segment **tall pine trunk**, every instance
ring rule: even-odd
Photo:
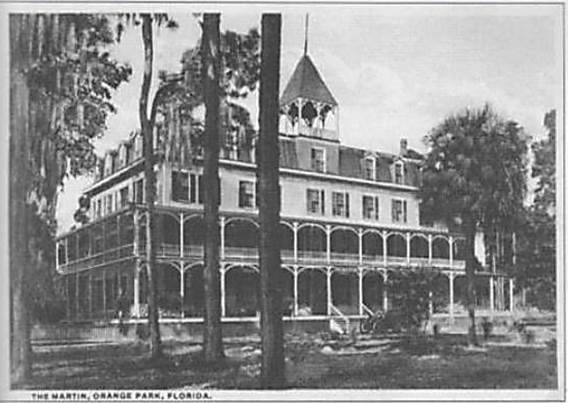
[[[282,287],[284,283],[282,275],[279,232],[280,214],[279,155],[279,102],[281,19],[280,14],[264,14],[262,18],[261,45],[261,62],[259,116],[259,146],[257,179],[260,201],[259,207],[260,235],[259,255],[261,282],[261,324],[262,348],[261,387],[267,389],[283,388],[285,384],[285,370],[282,317]]]
[[[468,344],[471,346],[478,345],[475,320],[475,272],[477,264],[476,265],[475,250],[475,238],[477,226],[471,217],[467,217],[464,221],[465,238],[466,267],[465,265],[467,289],[466,299],[468,314],[470,321],[468,332]]]
[[[142,33],[144,48],[144,69],[141,93],[139,105],[139,115],[143,139],[145,190],[145,204],[147,209],[146,224],[146,264],[148,283],[148,319],[150,334],[150,353],[152,358],[157,359],[162,355],[157,302],[156,267],[155,243],[156,239],[155,222],[155,184],[153,138],[153,127],[148,118],[148,108],[149,92],[152,78],[153,48],[152,17],[148,14],[142,14]]]
[[[219,212],[220,195],[219,168],[219,139],[220,121],[219,117],[220,89],[219,85],[220,75],[220,56],[219,52],[220,34],[219,29],[220,15],[205,13],[203,20],[203,36],[201,46],[203,91],[205,107],[204,164],[204,213],[205,233],[204,258],[205,262],[204,273],[205,313],[203,329],[203,342],[204,358],[206,362],[213,363],[221,360],[224,356],[222,341],[220,275],[219,277],[220,261],[219,253],[220,243]]]
[[[29,299],[26,293],[26,278],[32,262],[27,246],[29,241],[28,224],[28,210],[26,204],[27,188],[30,184],[30,174],[28,165],[31,129],[29,111],[29,89],[24,70],[31,62],[30,45],[34,17],[20,14],[10,16],[10,36],[12,44],[10,54],[10,113],[9,162],[10,176],[9,189],[10,211],[9,217],[10,283],[10,334],[11,350],[10,359],[11,381],[13,385],[20,385],[28,380],[32,374],[31,353]]]

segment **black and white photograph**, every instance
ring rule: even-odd
[[[1,255],[3,384],[0,401],[81,401],[350,400],[367,401],[426,400],[565,401],[565,3],[192,3],[0,2],[0,38],[2,105]]]

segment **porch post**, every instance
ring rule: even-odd
[[[510,312],[513,312],[514,310],[514,280],[513,278],[509,278],[509,308]]]
[[[453,266],[453,237],[454,236],[450,235],[448,240],[449,244],[449,263],[451,269]]]
[[[136,259],[134,270],[134,283],[133,287],[134,309],[134,317],[139,318],[140,316],[140,286],[139,282],[140,274],[140,263],[139,259]],[[103,287],[104,289],[104,282]]]
[[[221,317],[225,317],[226,315],[226,300],[225,279],[225,272],[226,272],[225,268],[222,263],[220,270],[220,279],[221,285],[220,283],[221,299]]]
[[[297,262],[298,258],[298,222],[293,222],[293,254],[294,262]]]
[[[364,303],[363,296],[363,268],[359,266],[358,271],[358,284],[359,304],[359,315],[363,315],[363,307]]]
[[[449,310],[450,320],[453,324],[454,316],[454,277],[455,277],[454,273],[450,272],[449,274],[448,272],[449,286]]]
[[[221,215],[220,220],[220,254],[221,262],[224,262],[225,256],[225,217]],[[224,276],[224,272],[222,270],[222,276]],[[223,280],[222,286],[224,287],[224,282]],[[224,316],[224,313],[221,315]]]
[[[184,288],[185,282],[185,272],[184,267],[183,260],[180,260],[180,291],[179,289],[181,301],[180,305],[181,317],[183,318],[185,317],[184,308],[184,298],[185,286]]]
[[[326,225],[326,257],[327,263],[330,263],[331,259],[331,225],[327,224],[329,225]]]
[[[386,270],[387,262],[387,231],[383,229],[382,234],[383,252],[383,263]]]
[[[330,316],[331,314],[332,297],[331,294],[331,276],[332,274],[331,267],[328,266],[326,269],[326,276],[327,296],[327,315]]]
[[[433,239],[432,234],[429,234],[428,237],[428,263],[431,264],[432,264],[433,246]]]
[[[55,246],[56,251],[55,255],[56,269],[59,269],[60,264],[59,259],[59,245],[60,247],[59,241],[56,241]]]
[[[180,212],[179,216],[180,222],[179,232],[179,236],[180,250],[179,248],[180,257],[184,258],[184,213]],[[182,269],[183,267],[183,262],[182,264]]]
[[[296,316],[298,315],[298,269],[297,265],[293,265],[293,286],[294,298],[293,311],[293,315]]]
[[[363,260],[363,231],[360,227],[358,230],[358,248],[359,260],[359,264],[362,264]]]
[[[410,243],[411,245],[410,238],[410,232],[407,232],[406,235],[406,260],[407,264],[410,264],[410,258],[411,252]]]
[[[383,312],[386,312],[388,309],[388,301],[387,284],[388,276],[388,272],[386,269],[382,271],[383,283],[383,296],[382,294],[383,300]]]
[[[494,289],[494,280],[493,276],[489,276],[489,290],[490,306],[490,310],[493,314],[493,312],[495,309]]]

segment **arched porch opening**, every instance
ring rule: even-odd
[[[465,274],[458,274],[454,279],[454,314],[467,314],[467,280]]]
[[[449,306],[450,300],[449,295],[449,280],[448,276],[440,272],[434,274],[431,282],[432,300],[433,313],[449,313]]]
[[[464,261],[466,257],[466,246],[465,239],[459,238],[454,240],[453,245],[453,259],[455,260]]]
[[[282,302],[283,306],[282,305],[283,316],[292,316],[294,307],[294,277],[292,273],[287,268],[282,267],[281,269],[279,283],[281,287]]]
[[[298,316],[323,315],[327,315],[327,278],[326,273],[319,269],[315,268],[306,268],[301,270],[298,276]]]
[[[387,239],[387,255],[390,257],[406,257],[406,239],[401,234],[395,233],[389,235]]]
[[[157,254],[161,255],[172,256],[179,256],[180,234],[180,225],[178,220],[171,215],[166,213],[158,213],[155,220],[157,232],[158,246]]]
[[[174,265],[163,263],[157,263],[157,283],[158,307],[160,311],[160,317],[179,317],[181,314],[181,303],[180,284],[181,278],[179,270]]]
[[[226,315],[230,317],[255,317],[260,308],[260,283],[259,274],[254,268],[247,266],[234,266],[227,271],[225,275],[225,286],[226,296],[225,300],[226,306]]]
[[[282,258],[292,258],[294,249],[294,237],[292,228],[285,224],[281,223],[279,225],[279,231],[281,254]]]
[[[383,306],[383,299],[385,287],[384,278],[382,273],[378,271],[368,271],[364,273],[363,282],[363,302],[365,306],[375,312],[382,310]]]
[[[331,279],[331,291],[332,303],[338,310],[347,315],[357,315],[359,311],[358,273],[354,271],[335,270],[332,274]]]
[[[326,234],[324,230],[318,226],[311,225],[307,225],[300,228],[298,232],[298,256],[301,258],[313,258],[324,259],[326,254],[327,245]]]
[[[435,237],[432,242],[432,259],[442,259],[446,260],[449,259],[449,243],[447,239],[442,237]]]
[[[204,298],[203,265],[199,265],[193,266],[185,270],[184,275],[184,287],[183,310],[185,317],[203,317],[204,313],[204,304],[205,296]]]
[[[204,241],[205,228],[203,218],[202,216],[191,216],[184,221],[183,239],[184,245],[184,255],[189,256],[202,256],[203,252],[202,253]]]
[[[120,245],[124,246],[125,245],[129,245],[133,244],[134,240],[134,227],[133,212],[126,212],[119,215],[119,235]]]
[[[354,231],[340,228],[331,232],[330,238],[331,258],[335,260],[343,260],[347,259],[352,260],[357,258],[358,254],[358,236]]]
[[[383,254],[383,239],[381,235],[375,232],[368,232],[363,235],[362,241],[363,257],[370,260],[376,260],[382,258]]]
[[[418,235],[414,235],[416,236],[411,237],[410,244],[410,257],[415,258],[428,259],[429,253],[428,240],[422,236]]]
[[[256,224],[247,219],[233,219],[225,225],[225,254],[228,255],[234,254],[235,255],[249,255],[257,253],[258,243],[258,228]]]

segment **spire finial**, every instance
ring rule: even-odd
[[[308,50],[308,29],[309,19],[309,15],[310,14],[306,13],[305,20],[305,36],[304,51],[304,55],[306,55]]]

